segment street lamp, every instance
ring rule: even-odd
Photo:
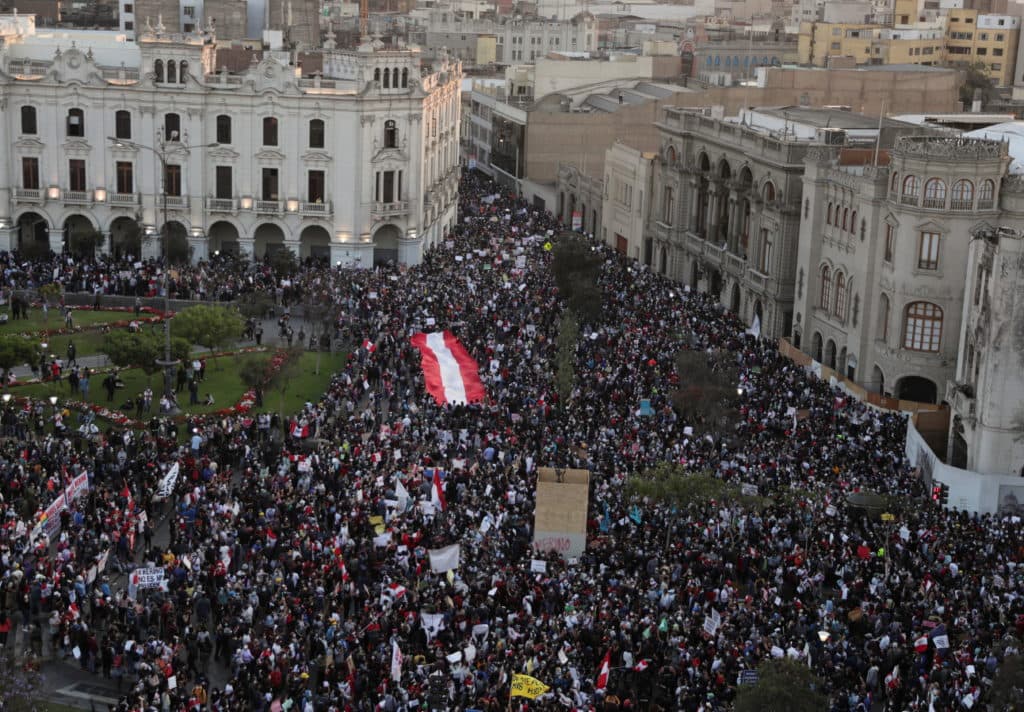
[[[167,163],[166,159],[167,149],[165,142],[161,139],[157,148],[144,144],[108,136],[107,139],[119,148],[145,149],[153,153],[160,160],[161,170],[161,192],[162,222],[159,233],[163,243],[163,292],[164,334],[165,338],[164,351],[164,359],[155,361],[157,365],[164,369],[164,394],[169,400],[173,390],[174,367],[178,362],[171,355],[169,304],[169,241],[167,233]],[[217,142],[195,146],[182,145],[181,150],[188,154],[192,148],[209,148],[217,146]]]

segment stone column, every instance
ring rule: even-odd
[[[192,233],[188,238],[188,242],[190,250],[190,260],[193,265],[202,260],[208,260],[209,256],[208,240],[206,235],[201,233],[197,234]]]
[[[19,229],[17,224],[10,224],[8,220],[0,219],[0,250],[9,251],[16,249],[18,245],[18,237]]]
[[[718,184],[711,184],[709,187],[709,196],[708,207],[705,224],[706,228],[706,239],[714,244],[717,244],[717,235],[718,221],[720,194]]]
[[[689,183],[691,187],[691,199],[689,202],[689,212],[687,222],[688,230],[693,233],[700,233],[700,226],[698,221],[700,206],[699,178],[690,178]]]

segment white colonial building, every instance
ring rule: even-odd
[[[265,52],[243,72],[233,74],[218,66],[212,34],[168,34],[159,28],[141,33],[136,44],[115,33],[36,31],[31,17],[0,17],[0,139],[9,147],[0,163],[0,249],[24,246],[26,240],[44,240],[57,252],[78,234],[100,232],[105,238],[100,249],[146,256],[160,254],[162,233],[170,240],[169,248],[197,260],[219,250],[258,257],[279,249],[364,266],[388,259],[417,264],[425,248],[440,241],[456,220],[461,64],[442,56],[432,69],[423,69],[416,50],[391,51],[368,45],[353,51],[324,49],[321,72],[306,77],[289,53]]]

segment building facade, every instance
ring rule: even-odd
[[[1004,181],[1001,205],[1015,212],[1017,220],[1008,220],[1014,227],[983,224],[975,230],[970,241],[958,362],[955,377],[947,382],[945,395],[952,408],[948,461],[951,465],[984,473],[1016,475],[1024,471],[1024,371],[1021,367],[1024,344],[1020,326],[1024,321],[1024,234],[1021,230],[1024,204],[1024,184],[1015,176]]]
[[[950,11],[948,17],[946,49],[947,61],[951,66],[970,67],[984,65],[989,76],[998,88],[1010,86],[1015,82],[1014,70],[1017,57],[1021,18],[1012,16],[979,14],[976,10],[957,9]]]
[[[363,266],[387,259],[415,265],[426,247],[439,241],[456,220],[461,64],[444,58],[431,69],[421,69],[418,53],[365,47],[358,51],[324,51],[323,76],[303,77],[297,68],[269,53],[242,73],[214,72],[216,47],[210,35],[151,34],[113,48],[77,46],[72,38],[43,60],[30,35],[8,35],[2,49],[4,105],[0,112],[0,135],[9,147],[0,164],[0,248],[9,249],[44,239],[58,253],[81,232],[102,233],[104,250],[147,256],[161,253],[160,234],[198,260],[218,250],[259,257],[278,249]],[[131,58],[120,66],[103,65],[99,57]],[[0,18],[0,32],[11,26]]]
[[[607,244],[611,245],[622,255],[639,260],[643,257],[644,235],[653,188],[654,166],[658,153],[644,152],[618,141],[608,151],[605,159],[604,191],[602,209],[601,239]]]
[[[972,231],[980,224],[1000,224],[1001,185],[1008,163],[1006,144],[990,140],[943,136],[900,136],[886,159],[861,161],[842,149],[818,150],[808,157],[803,189],[808,211],[801,226],[797,264],[797,306],[793,342],[816,360],[843,373],[870,390],[909,400],[934,403],[941,399],[946,381],[953,377],[957,361],[965,278]]]

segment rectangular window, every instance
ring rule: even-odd
[[[21,134],[34,135],[37,133],[37,120],[35,107],[31,106],[21,106]]]
[[[1005,51],[1001,48],[993,48],[993,56],[1000,57],[1002,57]]]
[[[762,250],[760,268],[760,272],[766,275],[770,274],[772,255],[772,244],[770,240],[768,229],[764,228],[761,231],[761,238]]]
[[[180,197],[182,195],[181,170],[181,166],[176,164],[169,164],[166,166],[165,179],[165,191],[168,196]]]
[[[217,199],[231,199],[233,196],[232,166],[216,166],[215,171],[215,190]]]
[[[123,5],[123,13],[126,14],[133,14],[134,10],[133,8],[133,4],[127,4],[127,3]]]
[[[937,270],[939,262],[939,247],[940,237],[939,233],[929,232],[922,232],[920,235],[919,248],[918,269],[927,270]]]
[[[890,224],[886,224],[885,228],[884,261],[891,264],[893,262],[894,252],[895,233],[894,226]]]
[[[86,163],[84,159],[69,159],[69,189],[73,191],[83,191],[87,190],[86,185]]]
[[[975,53],[979,56],[983,56],[987,55],[987,48],[982,47],[978,47]]]
[[[131,115],[129,111],[125,110],[120,110],[115,113],[115,138],[121,139],[130,140],[132,136],[131,125]]]
[[[124,28],[126,31],[130,31],[134,30],[134,23],[131,21],[126,21],[124,24]]]
[[[275,201],[279,200],[278,183],[278,169],[274,168],[262,168],[262,199],[268,201]]]
[[[132,162],[126,161],[118,161],[116,164],[116,193],[121,194],[134,194],[133,167]]]
[[[322,203],[325,198],[325,173],[321,170],[310,170],[308,174],[308,202],[315,203]]]
[[[390,203],[395,202],[395,170],[383,171],[382,200],[385,203]]]
[[[278,146],[278,120],[273,117],[268,117],[263,119],[263,146]]]
[[[192,6],[184,6],[183,9],[183,15],[186,17],[193,18],[195,15],[195,8]]]
[[[35,190],[39,189],[39,159],[35,157],[24,157],[22,160],[22,188]]]

